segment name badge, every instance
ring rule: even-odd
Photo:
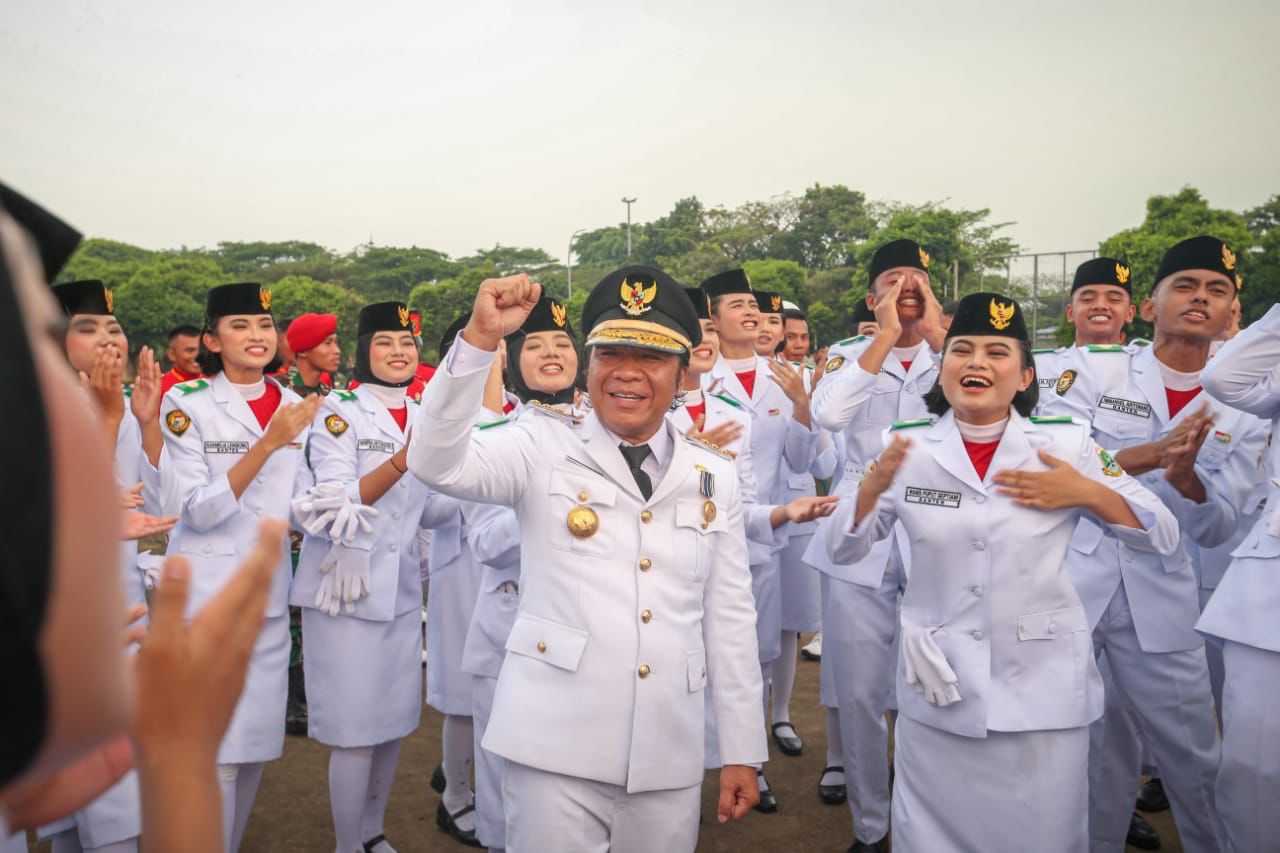
[[[1146,403],[1107,396],[1102,396],[1099,401],[1099,408],[1106,409],[1133,416],[1149,419],[1151,415],[1151,406]]]
[[[395,453],[397,448],[393,443],[385,440],[369,439],[358,439],[357,446],[357,450],[368,450],[389,453]]]
[[[208,454],[236,454],[247,453],[250,446],[248,441],[204,441],[204,451]]]
[[[1046,389],[1053,388],[1057,382],[1057,377],[1051,377],[1037,376],[1038,387],[1041,389]]]
[[[959,508],[961,500],[961,494],[957,492],[937,490],[918,487],[906,487],[905,502],[951,508]]]

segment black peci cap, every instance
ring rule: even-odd
[[[903,238],[882,245],[874,253],[868,271],[869,283],[873,283],[880,274],[891,269],[904,267],[917,269],[927,272],[930,264],[930,255],[914,240]]]
[[[695,312],[700,320],[710,320],[710,305],[709,298],[706,293],[702,288],[689,288],[684,288],[694,308]]]
[[[681,286],[667,274],[655,268],[646,266],[628,266],[610,273],[593,288],[584,305],[582,313],[582,326],[587,335],[586,346],[601,345],[633,346],[673,353],[684,353],[701,342],[701,327],[695,309]]]
[[[700,286],[707,296],[712,299],[732,293],[753,293],[751,282],[745,271],[741,269],[734,269],[713,276],[703,281]]]
[[[206,304],[206,318],[208,325],[212,326],[212,321],[224,316],[243,315],[271,314],[271,291],[257,283],[246,282],[221,285],[213,288],[208,292]]]
[[[412,327],[409,309],[402,302],[396,301],[369,304],[361,309],[358,319],[358,337],[363,337],[381,331],[406,331],[412,334]]]
[[[68,316],[79,314],[94,315],[114,315],[114,295],[100,280],[81,280],[54,285],[52,290],[64,313]]]
[[[1162,258],[1155,279],[1157,284],[1165,278],[1176,273],[1188,270],[1204,270],[1219,273],[1233,280],[1239,289],[1239,280],[1236,255],[1225,242],[1209,235],[1202,235],[1181,241],[1169,249]]]
[[[81,233],[51,213],[0,181],[0,206],[20,225],[30,234],[36,244],[47,281],[52,281],[74,253],[82,239]]]
[[[1091,285],[1107,285],[1119,287],[1132,294],[1131,276],[1132,272],[1131,267],[1125,262],[1109,257],[1098,257],[1085,262],[1078,266],[1074,276],[1072,291]]]
[[[1016,301],[996,293],[983,292],[968,295],[961,299],[951,325],[946,336],[948,340],[957,336],[966,335],[1007,337],[1026,342],[1029,338],[1022,310]]]
[[[439,342],[437,351],[440,359],[443,360],[460,332],[466,327],[471,317],[471,313],[469,310],[457,318],[448,326],[442,335]]]
[[[562,331],[572,336],[573,332],[572,327],[568,320],[566,306],[558,300],[544,295],[540,297],[538,301],[518,330],[507,335],[508,340],[514,337],[541,332],[554,331]]]
[[[759,312],[763,314],[776,314],[781,315],[783,312],[783,298],[781,294],[774,292],[756,290],[755,294],[757,301]]]

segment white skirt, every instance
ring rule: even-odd
[[[289,619],[288,614],[266,619],[252,654],[243,690],[220,748],[218,758],[218,764],[258,763],[278,759],[282,754],[285,731],[285,710],[287,694],[287,671],[290,649]]]
[[[763,563],[751,564],[752,590],[757,615],[756,622],[759,662],[773,661],[781,655],[781,577],[779,557],[776,553]]]
[[[473,557],[469,548],[464,543],[461,555],[445,567],[432,569],[428,589],[426,702],[443,714],[470,716],[472,707],[472,676],[462,671],[462,654],[476,603],[484,568]]]
[[[421,611],[417,607],[386,622],[371,621],[343,615],[334,616],[309,608],[302,608],[304,667],[308,709],[308,736],[332,747],[350,748],[373,746],[408,736],[419,726],[422,700]]]
[[[970,738],[939,730],[899,715],[895,729],[895,779],[891,811],[894,853],[934,853],[941,850],[980,853],[1025,853],[1031,838],[1038,853],[1088,853],[1088,728],[1006,733],[989,731],[986,738]]]
[[[811,532],[791,537],[779,554],[781,570],[781,630],[787,632],[814,632],[822,627],[820,572],[806,563],[802,559],[812,537]]]

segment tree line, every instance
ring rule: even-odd
[[[238,280],[258,280],[271,286],[274,312],[282,320],[309,311],[337,314],[344,349],[352,350],[359,307],[370,302],[400,299],[423,314],[424,356],[433,361],[437,343],[448,323],[470,307],[482,279],[524,270],[542,282],[548,293],[566,300],[575,321],[591,284],[627,261],[627,225],[617,224],[583,232],[573,241],[572,294],[569,268],[543,250],[499,245],[459,258],[431,248],[363,245],[343,254],[309,241],[221,242],[214,248],[183,248],[155,251],[104,238],[87,239],[58,279],[100,278],[115,292],[117,311],[135,349],[145,343],[164,351],[166,331],[180,323],[200,324],[206,290],[216,284]],[[695,197],[680,199],[664,217],[631,225],[631,262],[658,266],[691,286],[716,272],[743,266],[757,288],[780,292],[807,312],[815,341],[823,345],[847,336],[853,306],[866,295],[866,265],[878,244],[907,236],[926,247],[931,257],[930,274],[939,291],[948,295],[986,289],[1007,290],[1029,308],[1032,284],[1023,276],[1006,280],[1003,260],[1023,249],[1003,232],[1013,223],[991,221],[989,209],[958,209],[941,202],[918,205],[871,201],[861,192],[844,186],[815,184],[802,192],[730,208],[706,206]],[[1246,320],[1254,319],[1280,298],[1280,194],[1243,213],[1213,208],[1198,190],[1187,186],[1176,193],[1148,198],[1143,221],[1102,241],[1098,252],[1127,259],[1134,269],[1135,300],[1148,294],[1160,255],[1176,241],[1202,232],[1220,236],[1235,248],[1244,285],[1240,295]],[[1038,313],[1052,322],[1061,316],[1071,270],[1066,281],[1048,276],[1035,291]],[[1071,330],[1061,327],[1058,338],[1068,339]]]

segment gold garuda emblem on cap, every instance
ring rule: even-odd
[[[550,309],[553,321],[558,327],[562,328],[565,326],[567,317],[565,307],[561,304],[557,302],[551,302]]]
[[[1015,314],[1016,306],[1014,303],[1004,304],[998,302],[993,298],[990,303],[989,311],[990,313],[990,321],[993,328],[997,330],[1005,330],[1010,324]]]
[[[112,292],[110,289],[104,288],[104,297],[107,313],[112,314],[114,313],[114,297]]]
[[[930,256],[923,247],[918,247],[919,258],[923,268],[927,270],[931,260]]]
[[[400,305],[397,309],[400,322],[402,327],[409,327],[409,312],[406,306]]]
[[[633,283],[624,278],[620,287],[621,301],[621,308],[630,316],[640,316],[650,310],[657,293],[657,286],[656,282],[646,288],[643,283],[638,281]]]
[[[773,312],[777,312],[781,310],[781,306],[782,300],[780,296],[775,295],[771,297],[771,308]]]
[[[1119,284],[1122,285],[1126,284],[1129,280],[1131,272],[1129,267],[1121,263],[1117,263],[1115,267],[1116,279]]]
[[[261,306],[264,311],[269,311],[271,307],[272,296],[270,291],[265,288],[260,288],[259,298]]]
[[[1235,275],[1235,281],[1237,292],[1243,288],[1243,277],[1238,271]]]
[[[1236,254],[1230,250],[1228,246],[1224,243],[1222,246],[1222,256],[1224,267],[1228,270],[1234,270],[1236,263]]]

